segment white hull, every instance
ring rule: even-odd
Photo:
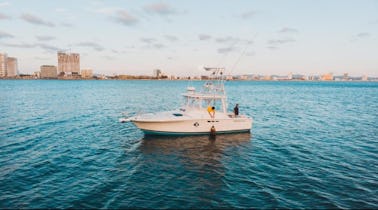
[[[147,134],[175,135],[191,135],[206,134],[210,134],[211,127],[214,126],[217,133],[230,133],[245,132],[249,132],[252,126],[252,119],[245,117],[238,117],[236,118],[227,118],[219,119],[215,118],[213,121],[211,118],[205,119],[191,119],[173,120],[157,121],[138,119],[131,119],[131,123],[132,122],[140,129]]]

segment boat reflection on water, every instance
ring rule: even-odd
[[[123,178],[131,183],[124,188],[126,196],[133,196],[133,202],[127,206],[139,206],[138,201],[149,201],[147,207],[166,206],[177,206],[180,202],[180,208],[193,208],[199,206],[205,208],[231,208],[232,205],[217,198],[217,196],[222,195],[229,190],[233,183],[228,177],[234,170],[242,165],[240,158],[245,151],[250,149],[252,135],[249,133],[240,133],[238,134],[222,134],[212,138],[207,135],[197,136],[144,136],[140,141],[136,141],[135,147],[125,152],[125,156],[130,156],[129,161],[117,161],[121,164],[120,168],[127,168],[127,175]],[[142,206],[146,207],[146,202],[143,202]]]
[[[229,147],[240,145],[251,141],[252,133],[238,133],[236,134],[225,134],[213,136],[209,135],[191,136],[155,136],[145,135],[141,142],[140,148],[143,153],[174,153],[183,152],[190,157],[196,158],[204,154],[208,154],[222,152]]]
[[[183,208],[193,208],[193,206],[201,206],[205,208],[211,208],[215,207],[230,208],[232,205],[221,200],[214,199],[217,195],[221,195],[229,190],[228,188],[234,184],[227,177],[230,171],[234,170],[235,164],[240,165],[238,161],[243,154],[245,149],[249,149],[252,136],[250,133],[241,133],[237,134],[229,134],[217,135],[214,139],[207,135],[199,136],[170,136],[144,136],[139,145],[139,151],[142,156],[143,161],[138,170],[143,174],[148,174],[149,179],[149,183],[154,183],[154,189],[156,193],[160,193],[170,197],[170,199],[162,198],[165,203],[175,199],[194,198],[190,201],[186,200],[183,205]]]

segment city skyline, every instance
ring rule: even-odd
[[[203,73],[201,66],[225,66],[230,74],[272,74],[285,75],[290,72],[311,75],[331,72],[338,76],[347,72],[352,76],[366,75],[371,76],[378,76],[378,64],[377,60],[378,48],[378,0],[352,1],[237,1],[190,1],[186,2],[162,1],[56,1],[47,2],[38,0],[35,1],[0,1],[0,53],[6,53],[18,58],[19,71],[23,73],[32,73],[39,70],[41,65],[57,65],[56,51],[63,50],[80,54],[81,68],[90,68],[95,72],[109,75],[114,74],[133,74],[137,75],[150,74],[153,69],[161,69],[168,74],[183,76]]]

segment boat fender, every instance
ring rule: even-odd
[[[213,125],[210,130],[210,134],[213,136],[217,135],[216,134],[216,130],[214,126],[215,125]]]

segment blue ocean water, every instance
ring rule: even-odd
[[[378,83],[357,82],[263,82],[231,81],[226,83],[230,111],[235,103],[239,103],[241,113],[254,117],[252,133],[219,135],[213,141],[207,136],[183,137],[147,137],[131,123],[118,123],[122,112],[135,113],[169,110],[181,106],[180,96],[189,83],[184,81],[63,81],[45,80],[25,81],[0,80],[0,208],[378,208]],[[198,89],[202,82],[192,82]]]

